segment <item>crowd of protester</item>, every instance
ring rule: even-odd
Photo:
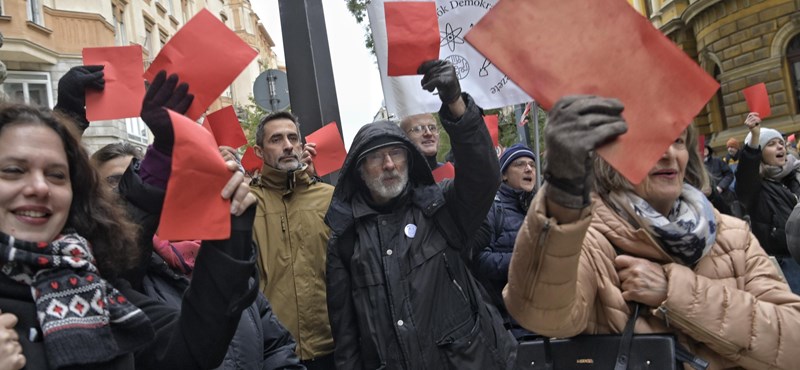
[[[231,177],[219,195],[232,201],[228,240],[167,240],[158,236],[176,138],[167,109],[183,115],[194,100],[187,84],[162,71],[151,81],[140,114],[155,138],[145,153],[126,143],[109,144],[89,157],[79,140],[87,126],[84,91],[103,89],[103,68],[85,65],[71,69],[59,83],[55,110],[7,102],[0,105],[0,351],[0,369],[517,369],[518,343],[539,338],[620,333],[636,311],[635,332],[674,334],[680,349],[702,360],[708,368],[789,369],[800,361],[800,264],[800,161],[790,151],[781,132],[762,126],[759,115],[751,112],[744,121],[749,131],[742,143],[731,137],[724,157],[716,157],[711,146],[698,150],[698,134],[691,126],[681,132],[638,185],[628,181],[593,151],[628,131],[618,99],[589,96],[565,96],[550,110],[545,135],[548,161],[523,144],[512,145],[498,157],[477,104],[460,85],[453,65],[438,59],[421,64],[422,88],[439,94],[440,112],[366,124],[356,135],[335,186],[322,182],[314,171],[315,143],[302,143],[297,116],[283,111],[262,118],[255,133],[255,153],[264,163],[256,175],[243,173],[235,148],[218,148]],[[431,171],[443,165],[437,160],[440,128],[449,134],[456,177],[436,183]],[[541,161],[544,174],[536,174],[536,161]]]

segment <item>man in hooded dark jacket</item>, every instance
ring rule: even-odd
[[[453,66],[446,61],[437,60],[423,63],[418,72],[423,75],[422,86],[429,91],[436,89],[443,104],[439,112],[443,126],[450,136],[454,153],[459,164],[455,179],[436,184],[424,157],[396,124],[384,121],[366,125],[357,133],[340,175],[326,219],[332,233],[328,246],[327,274],[328,308],[335,344],[335,359],[339,369],[505,369],[512,368],[516,357],[516,341],[504,328],[496,308],[487,302],[463,259],[468,252],[462,248],[480,226],[490,208],[499,183],[499,165],[480,111],[468,94],[462,94]]]

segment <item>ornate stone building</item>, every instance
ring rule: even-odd
[[[6,39],[0,51],[0,58],[8,67],[8,77],[1,87],[11,99],[52,107],[57,99],[57,82],[71,67],[82,64],[81,50],[85,47],[141,45],[146,68],[162,48],[186,21],[203,8],[208,9],[251,46],[259,52],[259,56],[237,79],[208,110],[212,111],[228,105],[247,105],[252,91],[252,82],[262,70],[276,67],[276,57],[272,50],[274,43],[250,6],[250,0],[0,0],[0,30]],[[139,118],[93,122],[84,135],[84,142],[91,153],[110,142],[127,141],[143,147],[152,141],[152,136]]]
[[[721,83],[721,88],[695,120],[695,124],[711,146],[717,148],[724,148],[726,141],[732,136],[742,141],[747,132],[743,122],[748,110],[742,91],[746,87],[762,82],[766,84],[773,114],[764,121],[764,125],[778,129],[787,135],[800,130],[800,37],[800,0],[629,0],[636,9],[650,19],[653,24],[698,62],[701,67]]]

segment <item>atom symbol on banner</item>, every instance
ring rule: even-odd
[[[456,44],[464,44],[464,39],[460,35],[463,29],[464,28],[460,27],[453,29],[450,23],[446,23],[445,32],[439,32],[442,36],[440,46],[447,45],[452,53],[455,49]]]

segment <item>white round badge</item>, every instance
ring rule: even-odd
[[[409,238],[414,238],[416,233],[417,228],[416,225],[412,224],[407,224],[404,229],[405,235]]]

